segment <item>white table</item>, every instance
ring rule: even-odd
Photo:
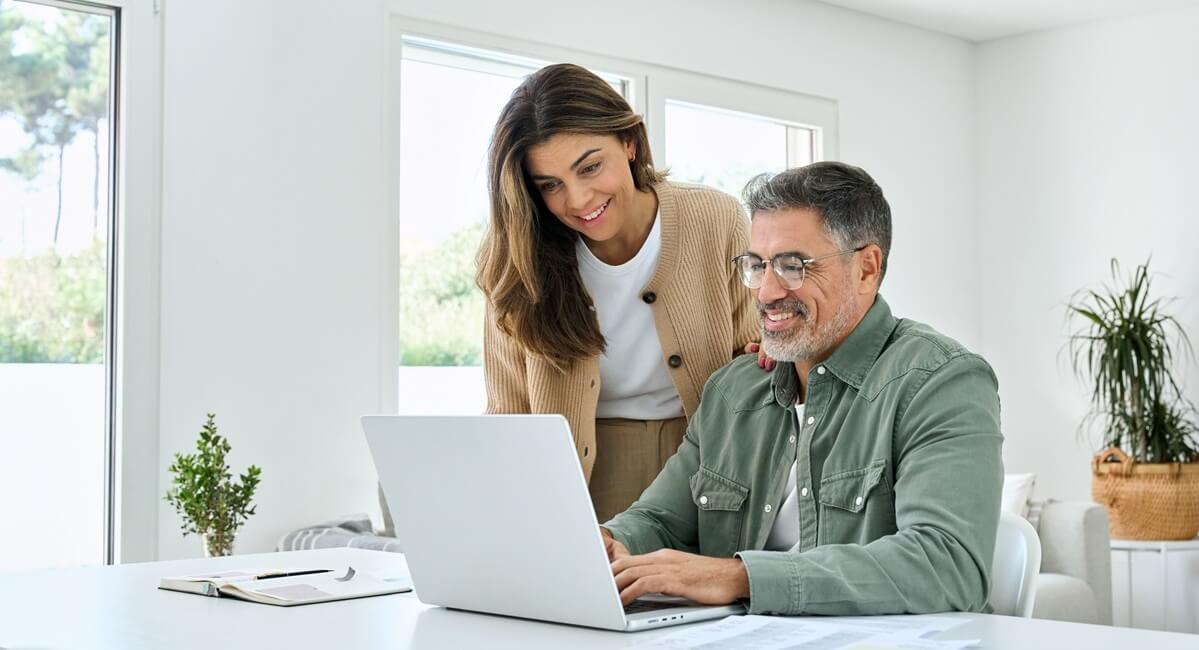
[[[354,549],[319,550],[0,575],[0,647],[8,650],[94,648],[129,650],[185,650],[289,648],[437,648],[549,648],[594,649],[628,647],[681,628],[627,634],[448,610],[422,605],[411,593],[287,608],[157,590],[159,577],[242,567],[272,568],[350,564],[357,568],[390,577],[407,573],[402,555]],[[1050,648],[1085,647],[1089,650],[1151,647],[1155,650],[1199,649],[1199,636],[974,614],[955,614],[969,622],[946,633],[944,638],[982,639],[984,648]]]
[[[1126,586],[1127,622],[1130,627],[1135,627],[1134,612],[1133,568],[1133,555],[1139,553],[1155,553],[1159,555],[1161,572],[1160,573],[1162,599],[1161,604],[1162,620],[1161,629],[1168,629],[1170,622],[1169,614],[1171,601],[1169,592],[1170,580],[1169,556],[1173,553],[1199,552],[1199,538],[1191,540],[1175,541],[1151,541],[1110,539],[1110,547],[1112,551],[1126,553]]]

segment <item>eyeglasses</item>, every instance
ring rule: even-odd
[[[736,267],[745,286],[752,289],[760,288],[764,280],[767,263],[769,263],[782,285],[790,290],[798,289],[804,282],[807,265],[825,259],[858,252],[866,248],[869,244],[812,258],[803,258],[800,254],[792,252],[778,254],[772,258],[764,259],[752,253],[745,253],[730,260]]]

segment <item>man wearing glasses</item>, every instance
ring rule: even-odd
[[[752,220],[750,249],[732,261],[743,283],[756,294],[765,352],[778,363],[764,374],[751,354],[739,358],[712,375],[680,448],[637,502],[601,527],[624,602],[646,593],[663,592],[711,605],[743,600],[751,613],[842,615],[986,610],[1002,483],[1001,443],[996,377],[985,360],[926,325],[894,317],[878,290],[886,271],[891,239],[890,209],[878,185],[861,169],[838,162],[823,162],[752,180],[744,192]]]

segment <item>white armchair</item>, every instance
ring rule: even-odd
[[[1044,502],[1032,502],[1029,518],[1037,529],[1042,548],[1041,571],[1036,581],[1036,596],[1033,617],[1038,618],[1107,625],[1112,624],[1111,562],[1107,510],[1100,505],[1088,502],[1048,500]]]

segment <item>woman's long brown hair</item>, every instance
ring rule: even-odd
[[[579,235],[559,221],[544,204],[525,167],[526,151],[559,133],[610,135],[635,145],[635,157],[630,163],[635,188],[644,192],[665,176],[654,169],[643,120],[607,82],[584,68],[570,64],[550,65],[529,76],[514,92],[500,114],[492,138],[489,155],[490,222],[479,253],[476,282],[490,303],[498,327],[528,353],[545,359],[562,371],[575,360],[600,354],[606,345],[577,267],[575,244]]]

